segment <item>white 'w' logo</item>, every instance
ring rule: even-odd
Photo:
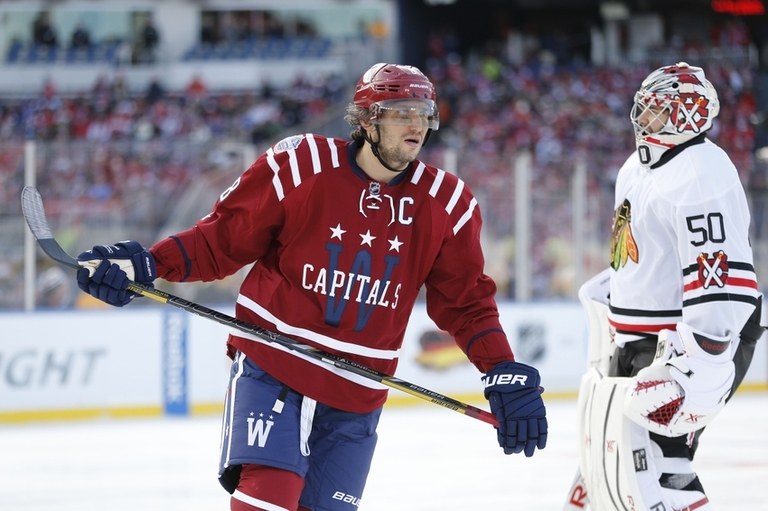
[[[270,430],[274,422],[269,420],[265,421],[261,419],[256,420],[256,419],[250,416],[247,420],[248,424],[248,445],[253,446],[257,441],[259,447],[263,447],[267,441]]]

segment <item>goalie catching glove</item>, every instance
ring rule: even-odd
[[[524,452],[527,457],[531,457],[537,447],[542,450],[546,445],[548,430],[545,407],[541,396],[540,377],[538,371],[534,368],[518,362],[503,362],[498,364],[483,377],[485,388],[484,394],[490,403],[491,410],[498,419],[497,435],[499,443],[505,454],[510,454]]]
[[[683,323],[678,323],[676,331],[664,330],[660,331],[656,358],[651,365],[639,371],[632,384],[628,387],[625,399],[625,413],[629,419],[654,433],[669,437],[673,437],[691,433],[705,427],[723,407],[731,392],[735,374],[735,367],[733,361],[734,345],[729,337],[715,337],[701,333]]]
[[[129,303],[137,294],[127,290],[130,281],[151,285],[156,277],[156,269],[154,259],[150,253],[136,241],[123,241],[112,245],[98,245],[87,251],[80,254],[77,259],[82,268],[78,269],[77,278],[78,286],[84,291],[94,297],[111,305],[121,307]]]

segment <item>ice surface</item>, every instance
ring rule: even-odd
[[[0,511],[228,511],[228,496],[216,480],[219,433],[219,417],[205,417],[9,425],[0,425]],[[529,459],[521,455],[504,456],[496,444],[494,429],[486,423],[428,404],[410,408],[386,408],[381,420],[379,445],[360,511],[465,511],[469,510],[528,511],[560,511],[577,465],[575,401],[547,402],[550,425],[549,447]],[[704,434],[695,466],[717,511],[768,511],[764,485],[768,479],[768,440],[765,433],[768,422],[768,393],[738,394]]]

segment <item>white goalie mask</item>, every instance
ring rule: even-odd
[[[636,92],[630,116],[635,132],[636,145],[641,163],[647,167],[654,165],[666,151],[695,137],[712,127],[713,121],[719,112],[719,102],[716,90],[706,78],[703,69],[681,62],[673,65],[662,67],[652,72],[642,83],[640,89]]]

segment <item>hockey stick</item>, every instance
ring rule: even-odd
[[[393,376],[389,376],[361,365],[322,351],[277,333],[267,330],[196,303],[181,298],[137,282],[129,282],[128,290],[140,295],[237,329],[304,355],[377,382],[389,387],[496,426],[498,422],[495,415],[485,410],[469,405]],[[67,253],[54,238],[47,221],[41,196],[35,187],[27,186],[22,191],[21,199],[23,215],[32,233],[42,250],[52,259],[62,265],[75,269],[82,267],[77,260]]]

